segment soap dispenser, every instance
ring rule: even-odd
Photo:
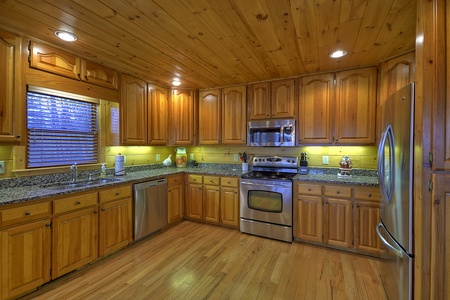
[[[106,163],[102,163],[100,173],[100,178],[106,178]]]

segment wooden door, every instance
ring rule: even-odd
[[[195,113],[195,100],[194,91],[190,90],[173,90],[171,104],[172,124],[172,145],[195,145]]]
[[[124,199],[104,204],[100,206],[99,221],[99,255],[100,257],[116,251],[128,245],[131,242],[132,236],[131,198],[124,198]]]
[[[221,94],[220,89],[213,89],[211,90],[205,90],[199,92],[199,143],[202,145],[216,145],[221,143]]]
[[[187,186],[186,209],[186,216],[191,219],[200,220],[204,219],[203,218],[203,186],[200,184],[190,184]]]
[[[352,204],[351,200],[334,198],[324,198],[324,243],[336,246],[348,248],[352,248],[352,241],[353,237],[352,232]]]
[[[85,60],[81,60],[81,78],[82,80],[96,85],[101,86],[112,89],[118,89],[118,72],[115,70],[93,62]]]
[[[336,96],[335,135],[334,133],[335,142],[341,144],[375,144],[375,138],[376,90],[376,83],[377,71],[376,67],[340,72],[336,74]]]
[[[294,233],[296,238],[316,242],[322,242],[323,230],[322,199],[321,197],[299,195],[297,202],[297,218],[294,222]]]
[[[222,143],[226,145],[246,145],[246,134],[247,130],[246,121],[246,85],[241,85],[223,89],[222,112]]]
[[[178,185],[174,186],[169,186],[168,189],[168,224],[174,223],[182,218],[183,214],[182,215],[183,209],[183,201],[184,189],[182,185]]]
[[[284,80],[275,81],[271,83],[271,118],[295,118],[296,116],[295,109],[296,111],[296,103],[295,98],[296,94],[295,91],[296,83],[295,79],[288,79]]]
[[[270,82],[263,82],[261,83],[257,83],[250,85],[248,90],[250,95],[249,96],[249,120],[269,119],[271,116],[270,86]]]
[[[221,224],[231,227],[235,228],[239,228],[239,189],[234,187],[221,187],[220,192],[220,220]]]
[[[211,223],[219,224],[220,218],[220,190],[219,186],[215,186],[203,185],[203,217],[204,221]]]
[[[121,97],[122,141],[124,145],[147,145],[147,83],[143,80],[138,79],[130,76],[122,76],[121,87]]]
[[[302,144],[328,144],[332,143],[331,124],[333,124],[334,116],[333,112],[334,110],[335,92],[334,83],[334,73],[310,76],[301,78],[299,91],[299,117],[298,136],[298,142]]]
[[[53,222],[52,251],[52,280],[60,276],[83,266],[94,260],[98,257],[98,207],[92,207],[90,208],[54,217]]]
[[[50,219],[23,224],[11,228],[0,231],[0,283],[1,287],[0,292],[0,299],[11,299],[42,285],[50,280],[51,242],[51,236]]]
[[[168,106],[167,89],[154,85],[149,85],[148,113],[147,115],[148,129],[147,127],[148,134],[147,141],[149,145],[166,145],[168,136]]]
[[[375,202],[365,201],[355,201],[354,208],[354,248],[359,251],[375,255],[380,255],[382,251],[382,245],[380,240],[376,232],[376,227],[379,222],[380,218],[380,204]]]

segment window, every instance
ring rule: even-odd
[[[68,165],[75,163],[81,164],[94,163],[98,163],[98,130],[97,103],[82,101],[78,99],[72,99],[74,95],[62,92],[47,94],[40,91],[48,92],[47,89],[35,88],[37,89],[29,88],[27,95],[27,130],[28,134],[27,147],[27,167],[29,168]],[[83,96],[77,97],[83,99]]]

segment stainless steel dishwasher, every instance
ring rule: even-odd
[[[133,202],[134,224],[134,241],[141,239],[159,230],[167,224],[167,179],[160,179],[158,180],[154,180],[133,185]]]

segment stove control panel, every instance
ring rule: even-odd
[[[253,166],[258,167],[267,167],[288,168],[297,168],[298,164],[298,157],[286,156],[255,156],[253,159]]]

